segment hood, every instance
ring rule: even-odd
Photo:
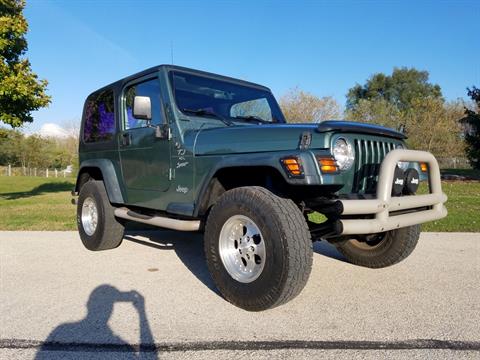
[[[195,155],[229,154],[236,153],[266,152],[294,150],[298,149],[302,135],[306,132],[311,133],[312,137],[309,149],[316,149],[328,148],[331,134],[340,132],[345,133],[363,133],[372,135],[383,136],[400,139],[404,139],[405,135],[394,130],[379,126],[352,122],[338,121],[326,121],[319,124],[272,124],[236,126],[229,127],[205,129],[198,131],[195,141],[194,150]]]

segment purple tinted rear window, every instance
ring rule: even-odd
[[[111,140],[115,131],[114,100],[113,93],[110,89],[97,95],[91,96],[87,101],[85,111],[85,121],[84,125],[83,138],[85,142],[94,142]]]

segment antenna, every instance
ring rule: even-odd
[[[173,45],[173,41],[171,41],[171,62],[172,66],[174,62],[174,52]]]

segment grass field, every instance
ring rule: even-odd
[[[0,230],[75,230],[75,207],[70,203],[71,197],[70,193],[75,179],[65,179],[25,177],[10,177],[0,176]],[[480,182],[443,182],[443,189],[449,198],[447,205],[449,213],[448,217],[439,221],[423,224],[423,231],[442,231],[453,232],[457,231],[480,232]],[[323,217],[319,214],[311,217],[312,220],[321,221]]]
[[[75,206],[70,203],[71,197],[70,192],[74,185],[74,179],[64,178],[49,178],[14,176],[10,177],[0,176],[0,230],[72,230],[76,229],[75,218]]]

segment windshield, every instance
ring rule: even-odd
[[[269,123],[284,123],[285,121],[282,113],[274,97],[269,91],[258,88],[186,73],[174,71],[170,73],[170,78],[177,106],[180,111],[189,116],[197,116],[207,118],[216,125],[223,124],[230,125],[234,122]]]

